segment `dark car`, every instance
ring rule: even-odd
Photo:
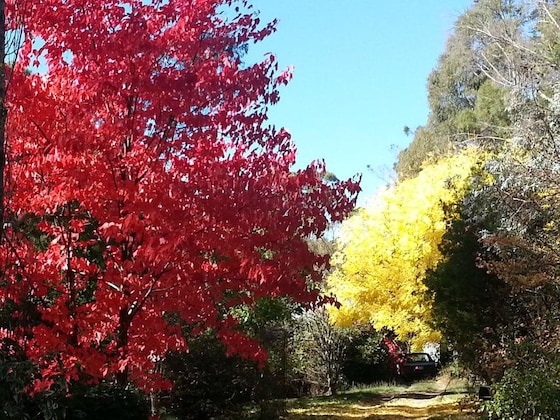
[[[409,353],[404,355],[397,366],[397,372],[399,376],[406,380],[420,379],[428,377],[434,377],[437,373],[439,369],[439,363],[433,360],[431,356],[427,353]]]

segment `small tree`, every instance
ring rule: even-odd
[[[349,341],[349,333],[346,329],[337,327],[331,323],[328,313],[323,309],[306,312],[299,320],[299,325],[295,336],[293,352],[297,352],[300,359],[303,379],[310,385],[310,393],[317,394],[334,395],[338,392],[342,378],[342,369],[345,359]]]
[[[505,283],[486,269],[482,264],[486,253],[483,245],[480,241],[473,226],[469,226],[459,217],[451,216],[448,232],[444,235],[440,248],[443,257],[441,262],[432,270],[427,273],[424,283],[427,287],[426,293],[433,299],[432,310],[434,327],[441,331],[446,342],[458,353],[458,357],[462,364],[476,374],[482,377],[488,382],[500,376],[506,362],[497,365],[487,360],[487,351],[492,347],[497,348],[501,346],[502,335],[512,319],[510,290]],[[455,209],[449,212],[454,215],[461,213]]]

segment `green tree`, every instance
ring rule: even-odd
[[[529,8],[522,2],[513,1],[503,2],[486,0],[480,2],[480,7],[494,11],[495,18],[491,23],[474,13],[470,26],[474,44],[485,46],[478,51],[480,65],[492,80],[500,82],[506,93],[502,101],[480,101],[479,115],[493,109],[493,115],[498,116],[500,108],[507,108],[500,118],[503,122],[505,116],[511,120],[511,131],[487,166],[494,179],[493,183],[479,189],[475,205],[471,211],[473,218],[491,218],[493,223],[488,224],[483,235],[486,243],[500,258],[491,262],[492,271],[504,279],[520,286],[534,286],[555,279],[560,260],[556,252],[560,231],[557,223],[560,195],[557,187],[560,176],[560,156],[557,151],[560,144],[560,127],[557,122],[560,115],[558,88],[555,81],[560,74],[556,52],[560,42],[557,32],[560,12],[557,2],[539,2]],[[483,51],[494,51],[491,55]]]
[[[433,163],[441,156],[467,144],[475,144],[494,150],[501,145],[503,138],[511,135],[511,123],[505,102],[506,91],[492,76],[484,57],[495,54],[490,43],[481,41],[477,25],[497,27],[501,24],[507,28],[501,31],[506,34],[517,31],[521,25],[520,12],[516,7],[507,7],[496,0],[486,0],[475,4],[456,21],[453,34],[449,37],[444,51],[428,79],[428,99],[430,112],[427,124],[416,132],[410,146],[400,152],[395,168],[401,178],[413,177],[419,172],[424,164]]]
[[[453,220],[440,245],[442,259],[434,269],[428,271],[423,283],[427,286],[426,292],[432,299],[432,321],[435,328],[441,332],[445,342],[457,353],[460,362],[474,373],[490,381],[494,378],[500,377],[503,370],[503,364],[488,363],[488,351],[499,346],[504,327],[507,326],[512,314],[509,309],[509,290],[505,283],[481,265],[481,255],[486,252],[476,233],[461,217],[452,216]],[[452,210],[453,215],[461,214],[459,210]]]
[[[515,378],[539,395],[528,393],[528,397],[546,400],[546,394],[537,382],[543,379],[540,372],[553,357],[560,342],[558,331],[560,311],[560,296],[557,283],[560,257],[557,251],[560,238],[558,222],[560,198],[558,187],[560,176],[559,134],[560,99],[557,81],[560,73],[557,51],[560,43],[558,34],[560,7],[557,1],[537,2],[482,0],[466,13],[460,24],[468,32],[479,69],[492,84],[480,87],[473,112],[474,120],[483,121],[487,128],[498,127],[493,135],[501,139],[492,146],[494,153],[485,166],[492,181],[474,187],[465,200],[464,219],[470,230],[480,241],[475,265],[485,270],[486,282],[496,281],[504,283],[504,293],[493,301],[494,318],[502,323],[490,329],[500,340],[487,346],[481,363],[486,366],[499,365],[505,374],[500,382],[504,387],[501,404],[515,403],[511,388],[507,388]],[[433,287],[454,291],[461,287],[461,277],[452,281],[453,265],[466,262],[464,257],[448,257],[450,265],[439,267],[442,271],[433,278]],[[525,361],[528,354],[518,351],[518,344],[529,340],[542,357],[530,358],[535,374],[533,383]],[[463,254],[466,242],[449,247],[449,254]],[[457,309],[448,311],[447,318],[463,316]],[[557,372],[551,368],[548,380],[558,381]],[[447,299],[442,303],[449,308],[452,299]],[[462,272],[469,273],[468,267],[463,267]],[[499,373],[491,379],[500,380]],[[469,322],[478,323],[476,317]],[[478,304],[484,304],[482,297]],[[474,341],[478,348],[484,348]]]

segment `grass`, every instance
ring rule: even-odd
[[[327,419],[338,420],[363,419],[395,420],[400,419],[437,420],[474,420],[480,418],[475,414],[476,404],[464,402],[474,394],[466,381],[444,375],[434,380],[417,382],[410,385],[386,384],[355,388],[332,397],[325,397],[303,398],[286,401],[287,414],[283,418],[289,420]]]
[[[458,379],[446,373],[433,380],[421,381],[406,385],[394,383],[385,383],[356,387],[335,396],[326,396],[267,401],[259,405],[255,404],[245,407],[244,411],[235,415],[225,415],[218,418],[222,420],[254,420],[258,419],[309,420],[313,419],[324,420],[463,420],[478,420],[482,417],[476,413],[478,405],[474,400],[475,391],[466,380]]]

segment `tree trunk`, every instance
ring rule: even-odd
[[[119,354],[118,357],[126,357],[126,347],[128,344],[128,332],[130,325],[131,320],[128,311],[128,307],[124,307],[120,309],[119,318],[119,327],[117,335],[117,350],[119,351],[123,350],[123,354]],[[128,377],[129,369],[127,365],[123,369],[116,372],[116,380],[118,385],[125,388],[128,383]]]
[[[5,196],[4,198],[5,183],[4,176],[6,161],[6,135],[5,131],[7,119],[6,96],[6,80],[5,57],[6,18],[5,13],[5,0],[0,0],[0,239],[1,241],[4,231]]]

